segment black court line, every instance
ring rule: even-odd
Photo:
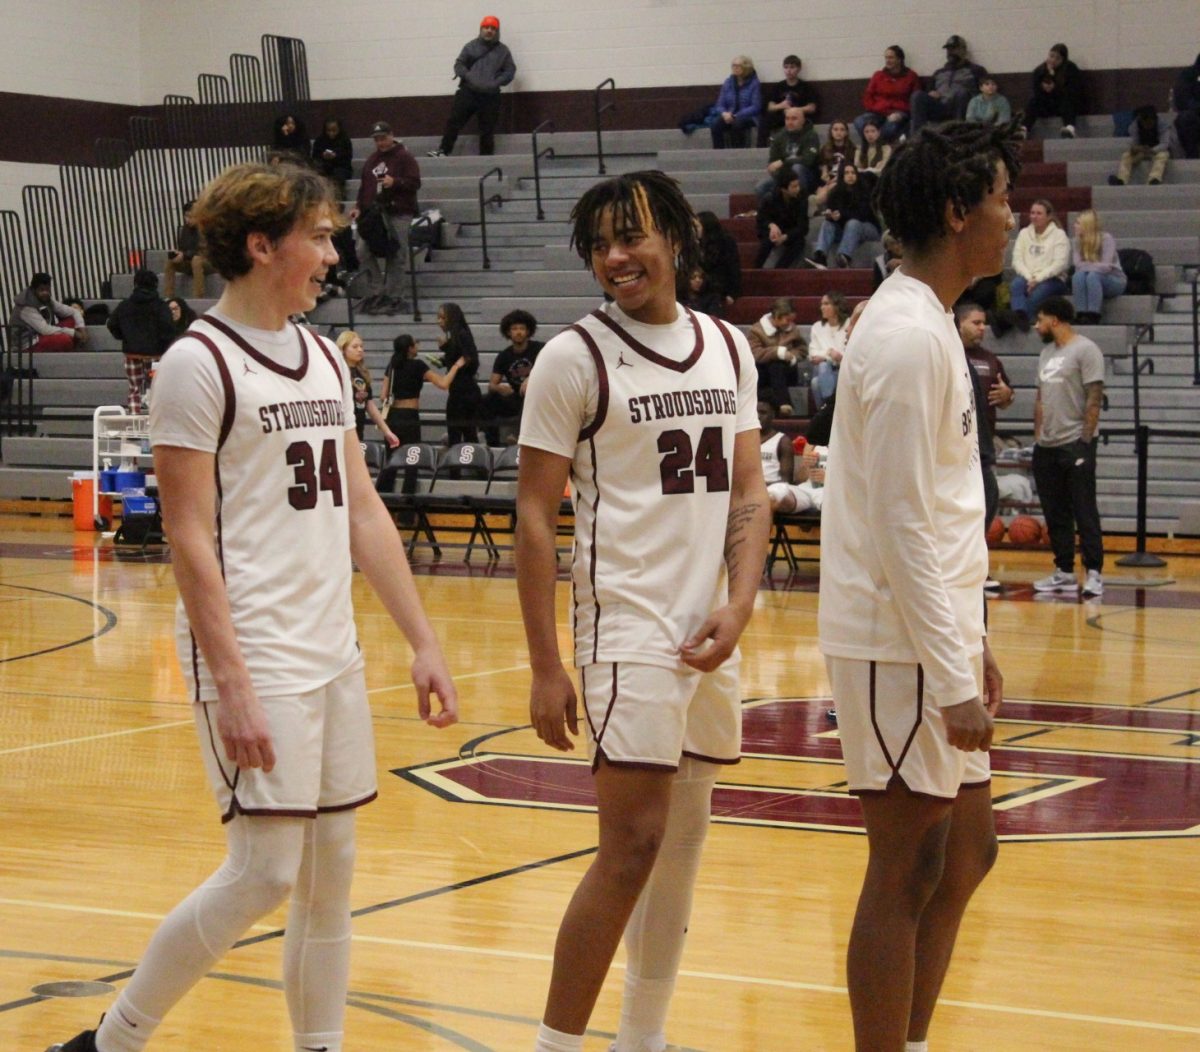
[[[2,586],[70,600],[83,604],[104,615],[106,624],[98,630],[78,639],[41,650],[0,659],[0,664],[44,655],[73,647],[98,638],[113,629],[118,621],[117,615],[112,611],[90,600],[67,593],[13,584],[5,582]]]
[[[1117,616],[1143,613],[1146,608],[1127,607],[1117,608],[1090,617],[1085,621],[1088,627],[1116,636],[1134,640],[1167,645],[1191,647],[1195,645],[1194,639],[1176,639],[1166,635],[1156,634],[1146,631],[1127,630],[1107,626],[1100,623],[1107,618],[1113,618]],[[1171,608],[1159,608],[1167,611]]]
[[[555,864],[594,854],[599,848],[589,847],[471,878],[451,884],[353,910],[351,916],[355,918],[467,889]],[[287,929],[278,929],[238,941],[234,944],[233,949],[281,938]]]
[[[1143,703],[1144,706],[1149,706],[1161,704],[1161,703],[1195,695],[1200,694],[1200,688],[1193,688],[1151,699]]]
[[[1049,733],[1055,728],[1044,727],[1043,728],[1018,735],[995,742],[995,746],[1009,746],[1016,742],[1022,741]],[[1089,726],[1087,725],[1071,725],[1072,727],[1077,726]],[[1011,721],[1018,723],[1027,721]],[[1119,728],[1124,731],[1127,728]]]

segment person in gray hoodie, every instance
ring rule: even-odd
[[[478,115],[480,155],[494,154],[494,131],[499,112],[501,89],[515,78],[516,66],[510,50],[499,41],[500,23],[497,17],[489,15],[482,19],[478,36],[464,46],[454,65],[454,74],[459,84],[439,147],[429,152],[428,156],[439,157],[451,154],[460,131],[473,115]]]

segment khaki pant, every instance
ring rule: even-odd
[[[1128,183],[1134,167],[1144,161],[1148,161],[1150,165],[1148,180],[1162,182],[1169,154],[1166,150],[1157,150],[1144,146],[1137,146],[1129,149],[1122,155],[1117,174],[1122,183]]]
[[[202,254],[196,254],[189,259],[181,257],[168,258],[165,267],[164,298],[171,299],[175,294],[175,274],[190,271],[192,275],[192,297],[198,299],[205,298],[205,275],[213,269]]]

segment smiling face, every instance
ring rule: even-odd
[[[1010,184],[1007,167],[1001,162],[997,162],[992,188],[982,201],[967,213],[963,222],[962,232],[964,236],[965,260],[970,269],[971,279],[998,274],[1002,270],[1010,232],[1016,224],[1009,203]]]
[[[1045,206],[1039,203],[1034,203],[1029,210],[1029,215],[1030,223],[1039,236],[1043,234],[1050,222],[1050,216]]]
[[[658,230],[629,225],[609,207],[600,214],[590,258],[591,268],[600,286],[630,318],[648,324],[667,324],[675,320],[675,257],[678,249]]]
[[[264,234],[250,234],[251,258],[264,265],[271,302],[287,315],[306,312],[314,308],[329,268],[337,263],[338,255],[332,243],[333,221],[327,207],[319,207],[300,218],[290,231],[272,245]]]

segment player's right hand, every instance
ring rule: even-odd
[[[967,752],[979,750],[990,751],[993,735],[993,722],[980,698],[977,696],[968,701],[940,709],[943,719],[949,744],[956,748]]]
[[[579,734],[578,702],[574,684],[568,674],[561,667],[541,675],[535,673],[531,687],[530,704],[530,720],[534,730],[543,742],[560,751],[573,751],[575,746],[568,734],[575,737]]]
[[[241,697],[222,698],[216,705],[217,731],[225,747],[227,758],[241,769],[260,768],[269,773],[275,766],[276,758],[265,714],[258,698],[251,690]]]

